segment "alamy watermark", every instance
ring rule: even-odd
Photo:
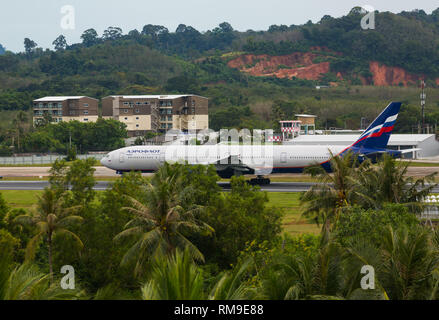
[[[374,267],[369,265],[366,265],[361,268],[361,274],[365,274],[366,275],[361,278],[360,284],[362,289],[365,290],[374,290],[375,288],[375,272]]]
[[[362,10],[365,14],[361,20],[361,27],[363,30],[367,30],[371,29],[374,30],[375,28],[375,8],[369,5],[364,5],[360,8],[362,8]]]
[[[75,10],[74,6],[70,5],[64,5],[63,7],[62,5],[60,12],[62,16],[61,18],[60,25],[63,30],[74,30],[76,26],[75,21]]]
[[[60,285],[63,290],[74,290],[75,288],[75,271],[72,265],[66,265],[61,268],[61,272],[62,274],[66,274],[61,280],[61,281]]]
[[[232,165],[237,168],[240,166],[250,168],[254,170],[256,175],[266,175],[271,173],[273,169],[274,157],[274,150],[273,143],[269,138],[273,136],[273,130],[256,130],[243,129],[239,130],[233,129],[221,129],[218,133],[209,129],[198,131],[191,130],[186,134],[176,131],[167,131],[165,140],[173,142],[167,147],[163,160],[170,163],[175,163],[177,158],[181,160],[186,159],[190,165],[191,163],[202,164],[215,164],[218,166],[226,168]]]

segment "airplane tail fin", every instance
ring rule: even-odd
[[[394,127],[401,106],[401,102],[392,102],[384,109],[382,113],[378,116],[353,145],[355,147],[361,149],[386,149],[389,139]]]

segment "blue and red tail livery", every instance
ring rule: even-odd
[[[390,136],[392,132],[400,110],[401,104],[400,102],[392,102],[383,111],[365,131],[360,137],[351,147],[355,149],[360,152],[365,151],[367,154],[367,150],[381,150],[386,149],[389,141]]]

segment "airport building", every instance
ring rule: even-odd
[[[36,123],[43,120],[45,115],[50,115],[54,122],[59,122],[75,120],[83,122],[96,122],[98,118],[98,100],[96,99],[84,96],[58,96],[54,97],[46,97],[34,100],[33,103],[33,121]]]
[[[208,111],[208,98],[195,95],[141,95],[137,96],[114,95],[102,98],[102,117],[105,119],[114,119],[126,124],[129,137],[144,136],[148,132],[164,133],[169,130],[178,130],[184,132],[191,130],[199,131],[204,129],[208,129],[209,124]]]
[[[421,149],[421,150],[408,153],[404,155],[405,158],[412,159],[435,157],[439,155],[439,143],[436,139],[436,135],[432,134],[392,134],[389,141],[388,148],[396,150]],[[293,139],[282,142],[285,144],[308,145],[343,145],[347,146],[352,144],[359,138],[360,134],[356,135],[348,134],[334,134],[330,135],[300,135]]]

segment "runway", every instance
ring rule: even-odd
[[[0,177],[9,178],[38,177],[47,177],[50,175],[49,171],[51,167],[0,167]],[[417,177],[425,176],[434,172],[439,171],[439,167],[408,167],[407,175]],[[95,177],[100,177],[104,179],[108,177],[118,177],[115,171],[101,166],[96,166],[98,167],[94,167],[95,171]],[[274,174],[269,177],[298,177],[303,176],[302,174]],[[142,174],[145,176],[150,176],[153,174]]]
[[[45,190],[43,189],[49,186],[48,181],[0,181],[0,190],[15,190],[17,191],[21,190],[25,191],[32,190]],[[296,182],[292,183],[286,182],[275,182],[270,185],[261,187],[261,190],[271,192],[298,192],[307,191],[314,183],[306,183]],[[108,189],[112,182],[104,181],[98,181],[94,189],[98,191],[102,191]],[[230,183],[218,183],[226,192],[230,190]]]
[[[301,192],[306,191],[312,186],[316,183],[304,182],[274,182],[267,186],[261,186],[261,191],[274,192]],[[25,191],[30,190],[45,190],[43,189],[49,186],[48,181],[0,181],[0,190],[15,190],[17,191],[21,190]],[[99,191],[103,191],[109,188],[112,182],[104,181],[99,181],[95,186],[95,190]],[[218,183],[223,189],[225,191],[230,191],[230,183]],[[433,188],[433,193],[439,193],[439,187]]]

